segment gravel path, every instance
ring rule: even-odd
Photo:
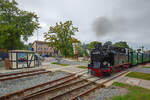
[[[69,74],[65,72],[58,71],[56,72],[46,74],[42,74],[28,77],[26,77],[18,79],[10,80],[2,82],[0,82],[0,96],[13,92],[21,90],[27,88],[37,85],[50,81],[55,80],[62,77],[69,75]]]
[[[83,100],[105,100],[105,98],[111,98],[109,97],[115,96],[124,95],[129,91],[127,90],[126,89],[115,86],[112,86],[107,88],[98,89],[92,93],[88,96],[87,97],[83,97]],[[111,99],[107,99],[109,100]]]

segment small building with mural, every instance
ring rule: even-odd
[[[14,69],[27,68],[38,67],[39,66],[39,62],[37,58],[36,60],[35,53],[34,51],[24,50],[10,50],[9,53],[9,60],[10,64],[7,66],[5,67],[10,67],[6,69]]]

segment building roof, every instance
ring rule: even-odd
[[[36,41],[38,43],[47,44],[51,42],[41,41],[37,41],[37,40],[33,42],[33,45]]]

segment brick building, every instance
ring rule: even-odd
[[[34,41],[32,46],[33,46],[35,52],[41,55],[45,55],[46,54],[47,55],[54,56],[54,49],[48,45],[48,42],[42,41]]]

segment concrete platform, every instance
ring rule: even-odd
[[[76,67],[80,65],[76,65],[64,66],[52,64],[48,65],[41,67],[43,68],[50,71],[57,71],[58,70],[71,73],[76,73],[82,71],[87,71],[87,69],[77,68],[79,67]]]
[[[116,80],[114,81],[119,82],[132,85],[141,87],[150,89],[150,81],[146,80],[139,79],[135,78],[127,77],[121,77]]]

